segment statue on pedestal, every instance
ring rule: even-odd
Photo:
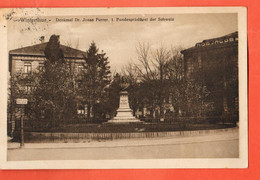
[[[130,108],[129,104],[127,88],[129,87],[129,85],[125,79],[126,78],[122,77],[120,85],[122,90],[121,90],[120,94],[120,98],[119,107],[117,110],[117,112],[116,116],[112,119],[107,122],[109,123],[126,123],[141,122],[140,120],[133,116],[132,111]]]

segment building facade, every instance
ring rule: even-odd
[[[31,46],[21,48],[9,51],[9,71],[11,75],[11,76],[19,72],[23,74],[28,74],[32,72],[32,71],[36,71],[40,69],[44,66],[44,61],[46,60],[45,56],[44,51],[47,45],[47,42],[42,42],[42,43]],[[86,55],[86,52],[81,51],[64,45],[60,45],[60,47],[64,54],[64,58],[66,61],[70,61],[75,72],[79,71],[82,67],[82,62],[84,62],[84,56],[82,55]]]
[[[43,38],[41,38],[42,42],[39,44],[34,45],[16,49],[9,51],[9,70],[11,78],[15,77],[18,74],[23,77],[27,77],[33,72],[40,71],[44,67],[44,63],[46,59],[44,52],[48,42],[44,42]],[[84,59],[84,55],[87,53],[64,45],[60,45],[61,50],[63,51],[64,59],[65,61],[70,63],[71,68],[75,74],[79,73],[83,68]],[[9,133],[14,131],[15,125],[15,121],[19,120],[19,119],[23,112],[20,107],[15,105],[15,102],[9,102],[10,106],[16,106],[14,107],[9,107],[10,111],[13,111],[8,113],[8,129]],[[26,80],[27,81],[21,82],[22,86],[21,88],[23,92],[23,97],[18,98],[26,98],[30,99],[30,92],[32,88],[30,81]],[[77,110],[79,116],[86,114],[86,107],[79,104]],[[16,93],[12,92],[12,87],[9,94],[11,96]],[[10,83],[9,87],[13,86]],[[25,120],[25,126],[26,124],[26,118]],[[77,79],[74,80],[77,81]]]
[[[212,101],[214,110],[208,115],[215,116],[220,116],[239,120],[238,119],[238,52],[238,32],[235,32],[221,37],[210,39],[204,40],[198,43],[193,47],[181,51],[184,57],[184,70],[186,78],[193,78],[198,77],[204,86],[205,85],[209,92],[209,101]]]

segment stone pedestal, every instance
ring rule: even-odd
[[[119,108],[118,108],[116,117],[115,117],[107,122],[110,123],[128,123],[141,122],[140,120],[136,118],[132,115],[132,111],[129,106],[128,96],[128,92],[126,91],[121,91],[120,94],[120,99]]]

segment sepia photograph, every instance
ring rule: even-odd
[[[4,42],[0,53],[3,63],[1,74],[4,78],[2,84],[5,96],[1,96],[1,108],[5,110],[1,118],[1,155],[1,168],[10,169],[44,169],[139,168],[246,168],[248,163],[247,124],[247,54],[246,9],[241,7],[187,8],[60,8],[35,8],[1,9],[1,27],[0,32]]]

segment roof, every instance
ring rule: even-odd
[[[48,42],[44,43],[42,43],[34,45],[21,48],[16,49],[9,51],[9,54],[12,55],[23,55],[40,56],[45,56],[44,51],[46,47]],[[83,58],[83,55],[86,55],[86,52],[69,47],[64,45],[60,45],[60,47],[62,50],[65,58],[75,58],[75,57],[79,58]]]
[[[220,37],[208,39],[202,41],[202,42],[194,44],[196,45],[192,47],[181,51],[181,53],[186,53],[184,52],[200,49],[206,49],[214,47],[220,47],[233,44],[238,42],[238,31],[231,33]]]
[[[203,42],[213,41],[218,40],[222,40],[227,39],[233,37],[231,38],[238,37],[238,32],[237,31],[232,33],[216,38],[208,39],[207,40],[203,40]]]

